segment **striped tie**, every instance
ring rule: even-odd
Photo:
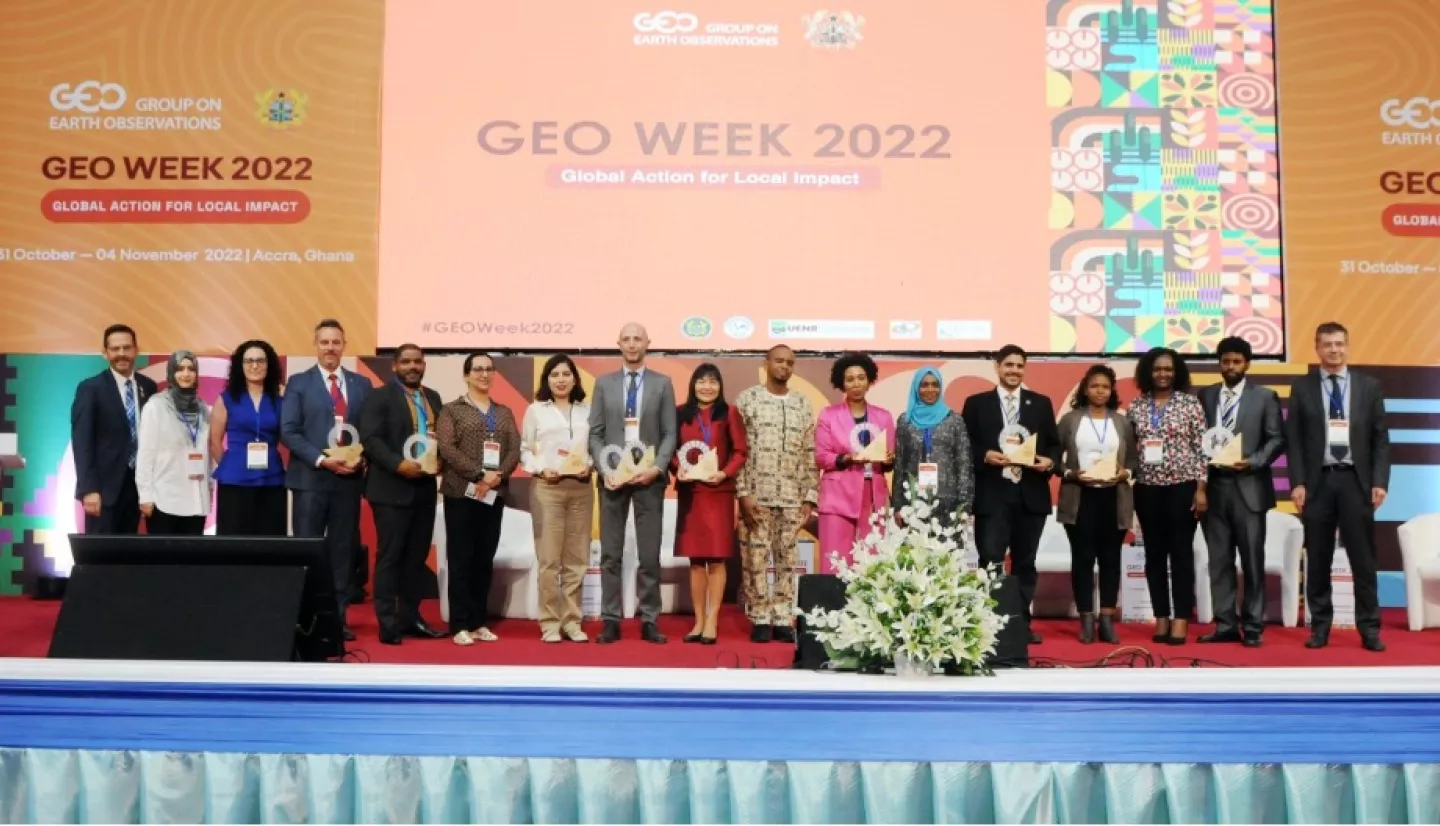
[[[1014,394],[1005,396],[1005,423],[1007,426],[1017,422],[1018,418],[1016,414],[1016,400]],[[1013,483],[1019,483],[1022,478],[1022,473],[1020,468],[1016,467],[1008,467],[1004,469],[1004,475]]]
[[[128,466],[133,469],[136,463],[138,438],[137,411],[133,379],[127,379],[125,383],[125,396],[124,401],[126,417],[128,422],[130,435],[130,446],[128,458]]]
[[[1225,389],[1222,417],[1221,425],[1225,428],[1233,431],[1236,415],[1235,392],[1231,389]]]

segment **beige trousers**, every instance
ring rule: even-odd
[[[542,631],[558,630],[581,623],[581,596],[583,581],[589,562],[594,495],[594,486],[578,479],[566,478],[551,485],[536,477],[531,483],[531,510],[538,566],[539,592],[539,622]]]

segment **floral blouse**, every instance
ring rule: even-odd
[[[1140,459],[1136,476],[1136,484],[1159,486],[1176,485],[1194,481],[1204,481],[1208,475],[1208,462],[1202,451],[1203,436],[1207,428],[1205,414],[1200,401],[1192,394],[1175,392],[1165,406],[1157,406],[1149,393],[1139,397],[1131,407],[1128,414],[1134,430]],[[1162,461],[1157,465],[1147,464],[1145,460],[1145,441],[1158,438],[1162,441]]]

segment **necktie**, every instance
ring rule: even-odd
[[[638,373],[630,371],[627,375],[628,381],[626,397],[626,412],[625,414],[627,418],[635,418],[637,406]]]
[[[1016,409],[1016,400],[1013,394],[1005,395],[1005,422],[1006,426],[1017,422]],[[1005,476],[1012,482],[1016,483],[1020,482],[1022,477],[1020,468],[1016,467],[1007,467],[1004,471]]]
[[[413,395],[413,398],[416,409],[417,423],[417,432],[423,435],[428,433],[428,419],[424,402],[421,391],[416,390]]]
[[[124,401],[126,417],[128,422],[130,438],[130,445],[128,457],[128,466],[134,469],[137,457],[138,433],[137,410],[133,379],[127,379],[125,383],[125,394]]]
[[[1343,394],[1339,376],[1333,374],[1328,377],[1330,382],[1329,403],[1329,420],[1341,420],[1345,418]],[[1330,453],[1335,462],[1343,462],[1347,457],[1349,452],[1348,445],[1330,445]]]
[[[1221,425],[1227,429],[1233,429],[1235,421],[1236,412],[1235,393],[1233,389],[1225,389],[1224,396]]]
[[[333,373],[329,375],[330,387],[330,395],[335,415],[344,418],[347,416],[348,411],[345,399],[340,389],[337,374]]]

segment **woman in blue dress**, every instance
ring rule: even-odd
[[[281,368],[275,349],[265,341],[253,340],[242,343],[232,354],[227,386],[216,401],[211,415],[210,450],[218,464],[213,476],[218,484],[216,524],[216,535],[287,536],[288,493],[285,484],[285,470],[278,448],[280,442]]]

